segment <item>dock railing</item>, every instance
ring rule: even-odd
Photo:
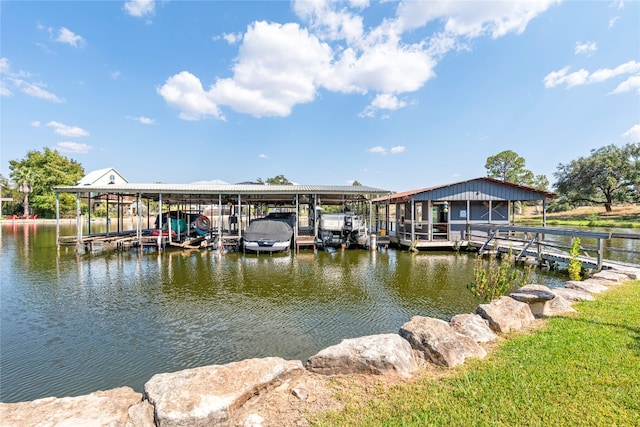
[[[512,250],[517,259],[533,255],[540,261],[544,259],[565,262],[569,260],[569,251],[572,245],[564,245],[558,242],[546,240],[546,236],[567,236],[573,238],[583,238],[596,239],[596,246],[582,245],[579,247],[583,253],[579,258],[583,265],[593,267],[600,271],[604,263],[604,250],[615,252],[636,253],[640,255],[640,252],[631,250],[623,250],[611,247],[605,247],[603,243],[613,238],[632,239],[640,239],[640,234],[606,232],[570,229],[492,224],[471,224],[467,227],[466,240],[477,247],[481,254],[493,245],[500,251]]]

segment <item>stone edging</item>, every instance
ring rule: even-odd
[[[450,322],[416,315],[400,328],[399,334],[383,334],[343,340],[340,344],[326,348],[310,358],[304,367],[301,361],[289,361],[275,357],[245,360],[224,365],[207,366],[170,373],[156,374],[144,385],[144,395],[127,386],[82,396],[57,398],[52,397],[17,403],[0,403],[1,426],[72,425],[143,427],[168,427],[190,425],[263,427],[265,419],[259,414],[242,407],[252,399],[273,390],[284,389],[294,399],[308,400],[309,396],[303,388],[290,385],[307,371],[325,375],[350,374],[391,374],[409,378],[424,361],[447,367],[463,364],[466,358],[485,358],[486,352],[479,344],[497,339],[498,335],[523,329],[536,319],[575,311],[570,305],[577,300],[594,300],[593,293],[599,293],[630,280],[640,280],[640,269],[601,271],[588,280],[577,282],[567,281],[564,288],[550,289],[541,285],[527,285],[488,304],[479,304],[475,314],[461,314],[453,317]]]

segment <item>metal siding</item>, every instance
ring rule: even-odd
[[[464,201],[468,200],[475,201],[489,201],[487,200],[500,201],[519,200],[523,201],[530,200],[543,200],[544,196],[535,192],[485,180],[474,180],[435,189],[416,194],[413,198],[417,201]]]

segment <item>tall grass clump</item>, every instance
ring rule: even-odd
[[[473,282],[468,285],[469,290],[476,296],[480,298],[487,303],[503,295],[511,289],[518,288],[529,283],[535,266],[527,266],[522,270],[517,268],[514,263],[514,258],[511,252],[508,254],[504,254],[499,261],[494,253],[489,256],[488,265],[486,265],[482,256],[478,254],[474,261],[474,277]]]

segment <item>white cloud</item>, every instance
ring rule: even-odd
[[[242,41],[237,62],[233,68],[233,78],[220,79],[206,92],[197,77],[185,71],[169,78],[165,84],[158,91],[166,102],[181,109],[180,117],[193,120],[210,116],[218,118],[224,118],[217,105],[225,104],[238,112],[250,114],[257,117],[270,116],[288,116],[295,105],[312,101],[316,94],[316,79],[321,70],[326,69],[331,58],[330,49],[296,24],[272,24],[264,22],[257,22],[250,26]]]
[[[116,71],[111,72],[111,78],[115,80],[121,77],[122,75],[122,73],[118,70],[114,70]]]
[[[268,155],[264,154],[259,154],[259,156],[258,157],[262,159],[268,159],[269,157]]]
[[[44,83],[34,82],[28,82],[24,80],[20,79],[16,79],[12,81],[22,92],[30,96],[42,99],[56,103],[62,103],[65,101],[56,95],[46,90],[46,86]]]
[[[591,73],[584,69],[581,69],[573,73],[569,73],[569,66],[565,67],[558,71],[549,73],[544,79],[545,88],[552,88],[560,85],[565,84],[567,88],[588,84],[601,83],[616,77],[630,74],[634,77],[640,76],[640,63],[633,60],[612,69],[600,69]],[[625,90],[623,88],[616,92],[613,93],[618,93]],[[632,81],[629,87],[634,87]]]
[[[41,122],[39,121],[33,121],[31,124],[32,127],[37,127],[35,128],[41,127]]]
[[[136,17],[142,17],[146,15],[152,15],[155,11],[155,1],[151,0],[130,0],[124,3],[124,10],[130,15]]]
[[[461,1],[441,2],[406,1],[400,3],[398,10],[398,23],[405,29],[420,28],[433,21],[439,21],[444,22],[445,32],[453,35],[473,38],[488,34],[495,39],[512,32],[519,34],[523,32],[530,21],[553,5],[559,3],[561,0],[526,0],[519,1],[465,2]]]
[[[628,130],[622,134],[622,137],[627,141],[634,143],[640,142],[640,124],[637,124],[633,126]]]
[[[67,141],[57,143],[57,149],[61,152],[69,153],[84,154],[88,153],[93,147],[89,145],[83,143],[79,143]]]
[[[616,17],[612,17],[609,21],[608,26],[609,29],[613,28],[616,23],[620,18],[620,16],[614,16]]]
[[[368,152],[376,154],[383,154],[383,155],[387,153],[387,151],[384,147],[380,146],[376,146],[367,150]]]
[[[67,44],[74,47],[84,47],[86,44],[86,40],[82,37],[74,33],[65,27],[62,27],[56,31],[57,30],[50,29],[50,32],[54,41]]]
[[[263,22],[256,22],[248,28],[239,51],[238,60],[233,69],[233,78],[221,79],[212,88],[212,92],[219,103],[227,105],[238,112],[250,114],[257,117],[266,116],[288,116],[295,105],[312,101],[315,97],[317,89],[317,81],[319,74],[328,67],[331,57],[330,47],[323,43],[296,24],[279,24]]]
[[[12,96],[13,94],[10,89],[8,89],[5,85],[5,83],[3,79],[1,82],[0,80],[0,96],[4,97],[7,96]]]
[[[0,60],[0,74],[6,74],[10,72],[10,63],[8,59],[4,57],[1,57]]]
[[[222,40],[223,39],[230,45],[234,45],[242,41],[243,35],[240,33],[226,33],[221,36]]]
[[[55,133],[63,136],[72,137],[76,138],[79,137],[89,136],[89,132],[79,127],[71,126],[66,125],[56,121],[51,121],[47,123],[47,127],[53,127]]]
[[[595,42],[587,42],[585,43],[577,42],[576,45],[574,52],[576,55],[583,54],[590,56],[593,52],[597,51],[597,46]]]
[[[610,3],[609,7],[619,9],[623,9],[624,7],[624,0],[615,0]]]
[[[169,105],[178,109],[180,117],[187,120],[196,120],[209,117],[224,119],[221,108],[228,107],[237,112],[257,117],[290,115],[295,105],[313,102],[321,89],[333,92],[361,94],[376,93],[376,99],[359,115],[372,117],[379,110],[393,111],[407,106],[397,95],[417,91],[435,75],[434,69],[438,62],[448,51],[468,49],[469,42],[473,37],[488,36],[497,38],[509,33],[522,33],[533,19],[559,0],[542,0],[478,2],[431,2],[403,1],[388,6],[397,8],[395,16],[365,23],[362,11],[369,7],[369,0],[354,0],[343,2],[320,0],[312,2],[302,0],[292,2],[293,10],[303,23],[252,22],[243,34],[224,34],[213,37],[239,46],[231,76],[219,78],[206,84],[187,70],[168,78],[157,91]],[[416,38],[416,29],[428,28],[432,35]]]
[[[137,117],[127,116],[127,118],[138,122],[138,123],[146,125],[150,125],[155,123],[155,120],[151,118],[149,118],[142,116]]]
[[[0,87],[0,96],[11,96],[14,94],[6,84],[10,84],[24,93],[30,96],[46,100],[57,103],[61,103],[65,101],[56,95],[46,90],[46,84],[38,82],[32,82],[25,79],[30,79],[30,74],[24,71],[14,72],[11,68],[10,62],[7,58],[3,57],[0,60],[0,76],[2,76]]]
[[[197,120],[209,116],[220,119],[224,118],[210,92],[204,90],[200,81],[197,77],[186,71],[184,71],[169,78],[162,87],[157,88],[157,93],[161,95],[169,105],[175,106],[181,110],[179,117],[185,120]]]
[[[622,93],[635,91],[640,94],[640,75],[636,75],[630,77],[618,85],[614,90],[609,93],[611,94],[618,94]]]
[[[399,99],[394,95],[388,94],[378,94],[375,98],[371,103],[363,112],[358,115],[361,117],[374,117],[376,112],[381,109],[394,111],[404,107],[408,104],[406,102]]]
[[[395,146],[390,149],[391,154],[397,154],[405,152],[406,148],[405,146]]]

